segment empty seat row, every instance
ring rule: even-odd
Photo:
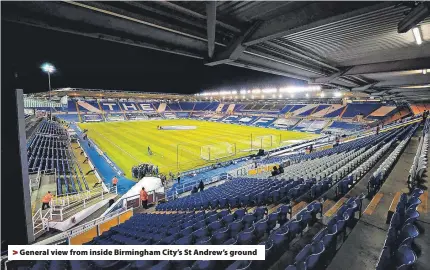
[[[419,197],[424,191],[420,189],[415,189],[409,197],[404,193],[401,196],[391,220],[384,246],[377,263],[376,268],[378,270],[393,269],[409,269],[416,262],[417,258],[416,252],[414,250],[413,241],[420,234],[417,228],[414,224],[420,215],[417,210],[418,205],[421,204]]]
[[[429,146],[429,135],[430,119],[427,119],[424,125],[423,132],[422,136],[419,143],[416,154],[413,161],[409,174],[408,184],[412,188],[416,187],[418,183],[422,182],[423,176],[427,169],[428,158],[427,158]]]
[[[346,227],[352,225],[352,221],[355,219],[356,213],[361,213],[361,208],[363,196],[358,196],[356,197],[352,197],[345,202],[338,210],[325,227],[318,232],[313,238],[311,242],[304,247],[294,258],[294,264],[287,266],[285,270],[306,269],[315,269],[321,262],[323,255],[333,256],[336,249],[337,237],[345,234]]]

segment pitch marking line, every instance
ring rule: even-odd
[[[103,138],[116,147],[120,150],[128,155],[136,161],[138,162],[142,162],[141,161],[125,150],[123,149],[119,146],[110,140],[100,133],[95,131],[94,132],[96,133],[103,137]]]

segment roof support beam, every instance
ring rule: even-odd
[[[420,74],[416,75],[411,75],[398,78],[392,80],[384,81],[379,82],[351,89],[354,91],[362,91],[366,90],[370,88],[383,88],[392,87],[394,88],[403,86],[424,85],[430,84],[430,75],[425,75]]]
[[[430,97],[430,84],[428,87],[422,88],[397,88],[389,90],[388,89],[388,93],[400,93],[413,92],[411,93],[419,92],[428,91]]]
[[[216,20],[216,12],[217,2],[215,1],[211,1],[206,3],[207,24],[207,28],[208,48],[208,54],[209,58],[212,58],[214,53],[215,47],[215,40]]]
[[[375,84],[374,85],[375,88],[380,87],[391,87],[406,86],[419,85],[430,84],[430,76],[426,75],[418,74],[419,75],[415,75],[405,76],[402,78],[395,79],[387,81],[382,81]]]
[[[249,39],[245,44],[248,46],[269,40],[274,39],[298,32],[313,28],[317,28],[322,25],[324,25],[349,18],[362,15],[374,11],[394,5],[389,2],[378,4],[371,3],[369,6],[363,8],[363,2],[353,2],[345,3],[341,5],[337,2],[313,2],[299,10],[284,14],[280,16],[264,22],[264,23]]]
[[[242,55],[246,48],[242,43],[261,23],[261,21],[257,21],[249,28],[244,32],[237,37],[229,44],[225,50],[215,55],[214,59],[212,60],[208,63],[206,63],[206,65],[211,66],[228,63],[236,60]]]
[[[204,59],[201,56],[196,54],[179,49],[171,47],[161,46],[140,41],[127,39],[120,37],[97,33],[86,33],[82,31],[78,31],[71,29],[66,29],[40,22],[36,20],[26,19],[19,19],[8,15],[7,17],[3,17],[2,20],[8,21],[13,23],[17,23],[30,26],[46,29],[67,33],[108,41],[123,44],[154,50],[175,54],[189,57],[199,59]]]
[[[358,75],[376,73],[389,72],[404,71],[422,69],[426,69],[430,68],[430,56],[425,58],[409,59],[403,60],[393,61],[378,63],[360,65],[352,67],[346,72],[343,75],[347,76],[352,75]]]
[[[272,68],[266,68],[259,65],[245,63],[239,62],[229,62],[225,64],[227,64],[233,66],[242,67],[240,68],[245,68],[253,70],[282,76],[294,78],[302,80],[307,81],[307,79],[302,77],[296,76],[296,75],[277,70],[276,70]]]
[[[430,4],[425,2],[424,2],[422,3],[421,3],[410,11],[410,13],[406,15],[404,19],[401,20],[398,24],[398,33],[405,33],[409,31],[411,29],[415,27],[428,16],[430,15]]]
[[[290,48],[286,47],[289,45],[283,44],[281,45],[275,42],[269,41],[268,41],[265,43],[271,46],[287,52],[288,53],[292,55],[303,59],[314,63],[318,65],[323,66],[330,69],[338,71],[338,70],[340,70],[333,66],[316,59],[299,52],[299,51],[296,50],[296,48]]]
[[[349,69],[344,69],[344,70],[337,72],[327,77],[323,77],[315,79],[314,82],[317,83],[330,83],[337,79],[338,78],[344,75]]]
[[[206,19],[206,16],[199,13],[183,7],[174,3],[175,2],[163,1],[157,1],[156,4],[159,5],[164,6],[173,10],[192,16],[199,19]],[[233,26],[229,24],[217,20],[216,23],[221,26],[234,32],[239,33],[240,33],[240,29]]]
[[[245,63],[244,65],[256,66],[261,67],[267,69],[272,69],[284,74],[284,76],[285,76],[302,80],[307,81],[309,81],[309,78],[305,76],[301,75],[297,75],[300,70],[287,66],[283,63],[278,62],[273,60],[269,58],[261,57],[259,55],[244,53],[241,58],[237,60],[238,62]]]

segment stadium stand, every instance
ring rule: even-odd
[[[294,111],[293,114],[293,115],[298,116],[307,116],[311,114],[318,106],[317,104],[310,104]]]
[[[332,106],[331,110],[324,115],[324,117],[328,118],[332,118],[339,117],[342,113],[345,110],[346,106],[342,106],[338,107]]]
[[[273,123],[273,127],[281,129],[288,129],[296,125],[300,120],[301,119],[295,118],[279,118]]]
[[[342,132],[345,130],[354,131],[360,129],[362,129],[361,128],[360,124],[351,123],[338,121],[333,121],[331,125],[327,128],[326,127],[325,131],[330,131],[335,133],[338,132]]]
[[[285,169],[284,175],[288,175],[289,180],[280,180],[268,181],[265,179],[256,179],[242,178],[211,188],[199,193],[158,205],[156,209],[165,211],[178,210],[191,210],[206,209],[210,208],[214,209],[218,208],[222,209],[228,207],[233,208],[241,206],[245,206],[260,205],[268,202],[277,203],[275,202],[294,200],[304,193],[310,190],[317,180],[316,175],[318,175],[320,179],[332,175],[327,186],[331,186],[347,173],[352,167],[349,163],[347,168],[343,168],[348,162],[359,155],[364,153],[367,148],[382,141],[391,138],[396,135],[398,131],[395,132],[388,132],[384,134],[374,135],[355,141],[342,144],[335,148],[313,153],[308,155],[298,154],[286,157],[277,157],[269,158],[264,161],[267,164],[279,164],[288,160],[291,165]],[[334,172],[336,168],[342,168],[339,172]],[[337,154],[347,152],[338,157]],[[371,150],[376,152],[376,146]],[[370,155],[366,153],[366,158]],[[326,169],[325,166],[331,166]],[[277,192],[271,192],[277,190]]]
[[[396,110],[398,108],[395,106],[382,106],[376,110],[369,115],[368,114],[367,118],[372,119],[379,119],[384,118],[388,116]]]
[[[317,109],[312,115],[311,113],[311,117],[326,117],[324,116],[342,107],[342,105],[336,104],[332,105],[320,105]],[[320,109],[321,108],[323,109]]]
[[[351,103],[349,104],[348,104],[346,109],[342,116],[342,118],[350,118],[354,117],[359,114],[363,114],[364,118],[370,114],[374,111],[378,109],[381,105],[376,103],[365,103],[363,104]]]
[[[57,187],[57,195],[70,194],[84,191],[89,189],[80,167],[75,163],[73,158],[65,129],[58,124],[59,123],[43,120],[34,135],[30,140],[27,147],[27,152],[29,168],[29,172],[35,172],[42,171],[46,173],[51,173],[56,175]]]
[[[429,110],[430,108],[430,104],[413,104],[415,105],[410,105],[411,111],[412,109],[413,114],[417,115],[422,114],[425,110]]]

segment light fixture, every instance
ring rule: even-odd
[[[41,69],[45,72],[49,74],[53,73],[55,72],[55,68],[52,64],[48,63],[44,63],[43,65],[42,63]]]
[[[42,64],[41,68],[44,72],[48,74],[48,79],[49,99],[50,103],[52,101],[51,92],[51,85],[50,74],[55,72],[55,68],[52,64],[48,63],[43,63],[45,64]],[[50,119],[52,122],[52,107],[50,107]]]
[[[334,95],[334,97],[341,97],[343,94],[340,92],[335,92]]]
[[[309,98],[309,94],[307,93],[306,92],[306,97]]]
[[[420,31],[421,30],[417,27],[413,28],[412,30],[415,40],[417,44],[417,45],[421,45],[422,43],[422,39]]]
[[[262,95],[261,98],[264,98],[266,96]]]
[[[422,72],[424,75],[427,74],[427,70],[425,69],[423,69]]]
[[[281,94],[279,94],[279,98],[282,98],[284,96]]]
[[[262,92],[265,93],[273,93],[277,92],[277,89],[275,88],[270,88],[266,89],[263,89]]]
[[[245,90],[240,90],[240,94],[246,94],[247,91]]]
[[[321,98],[325,97],[325,96],[324,92],[320,92],[322,93],[320,94]]]

